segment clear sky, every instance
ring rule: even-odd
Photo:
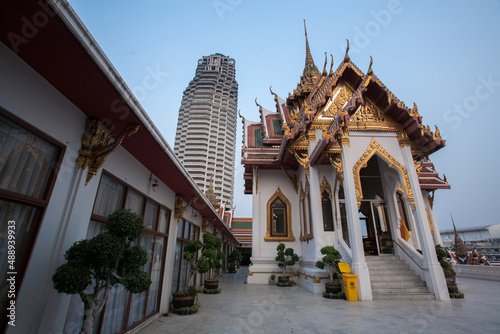
[[[184,90],[194,76],[198,58],[219,52],[236,60],[236,79],[239,85],[238,108],[247,119],[259,121],[259,112],[254,103],[255,97],[267,109],[274,110],[275,105],[269,87],[284,99],[296,86],[304,67],[305,57],[304,18],[306,22],[311,52],[317,66],[322,70],[325,52],[333,54],[336,69],[344,57],[346,40],[350,40],[350,58],[365,73],[372,55],[374,74],[401,100],[410,107],[416,102],[424,124],[437,125],[447,142],[446,147],[430,156],[440,174],[445,173],[452,190],[436,190],[434,207],[440,229],[451,228],[450,211],[457,227],[500,223],[494,200],[500,187],[499,165],[500,99],[500,0],[459,1],[415,1],[407,0],[375,1],[322,1],[198,0],[178,1],[148,0],[139,1],[121,0],[69,0],[72,6],[173,149],[178,112]],[[241,165],[241,121],[238,121],[235,194],[236,216],[251,216],[251,195],[243,195],[243,169]]]

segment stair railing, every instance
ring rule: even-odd
[[[414,259],[413,255],[409,254],[397,241],[393,239],[392,241],[415,263],[420,269],[425,271],[429,271],[429,269],[427,268],[422,267],[417,261],[417,260]]]

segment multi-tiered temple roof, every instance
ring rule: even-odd
[[[372,130],[396,132],[401,145],[410,145],[417,170],[420,169],[420,182],[423,190],[431,190],[449,188],[449,184],[438,176],[428,155],[444,147],[445,143],[437,126],[433,132],[429,126],[424,124],[415,103],[410,109],[392,93],[372,71],[372,60],[365,74],[351,60],[348,54],[349,43],[343,60],[333,72],[333,56],[328,73],[326,56],[323,70],[320,74],[311,55],[306,31],[306,58],[305,67],[297,88],[284,100],[270,89],[275,101],[275,111],[267,110],[256,102],[260,113],[260,122],[253,122],[243,117],[243,137],[242,162],[245,166],[245,194],[252,194],[253,166],[265,169],[297,170],[300,164],[323,165],[332,163],[340,153],[342,144],[349,142],[349,132]],[[311,154],[307,154],[311,141],[316,143]]]

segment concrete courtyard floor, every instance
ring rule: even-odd
[[[220,280],[221,294],[215,295],[198,294],[202,306],[198,313],[190,315],[179,315],[171,313],[167,316],[161,316],[139,332],[141,334],[166,333],[226,333],[230,334],[243,333],[447,333],[500,333],[500,282],[461,278],[457,278],[459,290],[465,294],[465,299],[453,299],[449,302],[429,301],[382,301],[352,302],[326,299],[319,295],[314,295],[299,286],[282,288],[271,285],[245,285],[247,268],[242,268],[235,274],[224,274]]]

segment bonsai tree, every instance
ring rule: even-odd
[[[283,269],[283,275],[287,274],[286,273],[286,267],[295,265],[295,264],[299,259],[298,255],[293,252],[295,251],[291,248],[286,248],[285,244],[281,243],[277,246],[277,255],[274,259],[278,262],[278,266]]]
[[[315,265],[319,268],[327,271],[329,275],[329,284],[336,284],[340,283],[340,272],[338,263],[339,263],[341,258],[341,254],[332,246],[326,246],[321,249],[321,254],[324,255],[321,261],[317,261]]]
[[[120,284],[124,286],[126,290],[132,293],[140,293],[146,291],[151,283],[150,276],[141,269],[147,261],[147,252],[140,247],[131,245],[133,241],[141,235],[143,228],[143,218],[129,210],[121,210],[110,214],[104,232],[92,238],[75,242],[65,253],[64,258],[66,262],[57,268],[55,273],[52,277],[54,287],[59,293],[78,294],[84,304],[84,318],[80,333],[93,333],[94,320],[101,311],[106,302],[111,288]]]
[[[232,253],[228,256],[229,264],[229,272],[236,272],[236,265],[242,260],[242,256],[239,250],[237,249],[231,252]]]
[[[435,250],[436,248],[436,253],[438,260],[440,264],[443,269],[445,276],[451,277],[455,277],[456,276],[456,272],[454,270],[452,265],[446,259],[447,257],[446,252],[442,246],[440,245],[436,245]]]
[[[189,263],[189,268],[190,268],[188,276],[188,282],[186,291],[173,293],[179,295],[187,295],[196,296],[198,292],[195,286],[191,284],[194,274],[198,272],[198,251],[202,249],[203,245],[200,240],[195,240],[189,243],[184,246],[183,255],[183,259]]]
[[[210,277],[206,280],[213,280],[214,270],[212,269],[218,269],[222,268],[222,262],[221,262],[224,258],[224,253],[219,251],[219,250],[222,245],[222,240],[216,237],[210,233],[203,233],[203,244],[201,250],[201,256],[197,263],[197,269],[200,274],[208,273]]]

